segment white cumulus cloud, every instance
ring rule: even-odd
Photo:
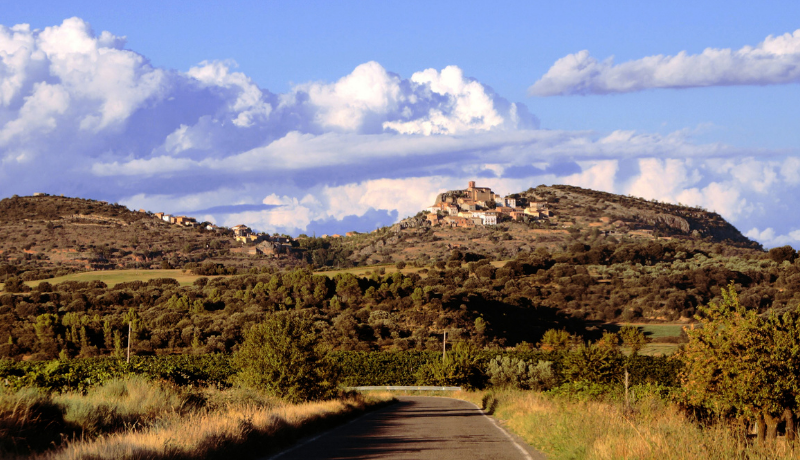
[[[587,50],[568,55],[556,61],[547,73],[529,88],[529,94],[539,96],[623,93],[639,91],[651,88],[681,88],[740,85],[769,85],[795,83],[800,82],[800,28],[793,33],[788,33],[778,36],[769,36],[756,46],[745,46],[738,50],[709,48],[698,54],[689,54],[683,51],[675,55],[654,55],[616,65],[612,56],[601,61],[590,55]]]

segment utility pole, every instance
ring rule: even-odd
[[[131,325],[132,321],[129,321],[128,341],[127,346],[127,361],[125,362],[129,363],[130,361],[131,338],[132,327]]]
[[[447,333],[448,332],[444,331],[443,338],[443,361],[445,360],[446,356],[446,339]]]

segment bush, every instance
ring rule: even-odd
[[[472,344],[465,342],[460,342],[455,344],[452,350],[445,355],[444,359],[433,359],[417,371],[417,384],[422,385],[451,386],[461,386],[468,390],[481,387],[483,383],[483,377],[480,367],[476,347]]]
[[[552,369],[552,363],[548,361],[539,361],[535,366],[531,360],[526,361],[521,359],[498,355],[489,362],[487,372],[491,386],[504,388],[531,389],[540,391],[548,389],[553,385],[555,381]]]
[[[29,292],[30,288],[19,278],[15,277],[11,277],[5,280],[4,287],[5,292],[14,293],[18,293]]]
[[[612,348],[602,347],[593,344],[585,345],[580,346],[573,352],[566,354],[563,364],[563,373],[566,379],[573,382],[606,383],[618,381],[623,369],[623,363],[624,357],[619,351]]]
[[[294,403],[310,400],[331,398],[337,390],[338,374],[335,370],[332,362],[319,347],[311,318],[292,312],[278,312],[267,316],[264,322],[253,326],[245,335],[245,340],[234,356],[234,363],[239,369],[238,378],[244,385],[262,390],[269,394]]]

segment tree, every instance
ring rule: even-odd
[[[619,336],[625,346],[630,347],[632,355],[636,355],[645,344],[647,339],[642,331],[637,327],[628,325],[621,328],[619,332]]]
[[[567,379],[574,382],[583,381],[594,383],[610,383],[618,379],[621,373],[623,356],[618,350],[608,347],[603,347],[592,344],[581,344],[576,350],[565,355],[563,363],[563,372]]]
[[[481,387],[483,378],[478,361],[478,348],[473,344],[466,342],[457,342],[450,351],[446,353],[442,359],[436,359],[428,362],[418,370],[416,376],[418,384],[443,386],[454,385],[461,386],[468,390]]]
[[[787,245],[785,246],[773,248],[769,250],[769,257],[774,261],[779,264],[785,261],[793,262],[797,258],[797,254],[791,246]]]
[[[604,331],[601,339],[596,342],[596,346],[603,347],[614,349],[618,349],[620,340],[619,334],[615,332]]]
[[[264,322],[255,325],[245,333],[245,340],[234,356],[234,363],[239,369],[238,378],[245,384],[294,403],[310,400],[329,398],[335,394],[337,387],[338,374],[324,351],[320,347],[310,318],[295,312],[277,312],[266,316]]]
[[[545,332],[539,344],[539,347],[546,350],[561,351],[568,349],[573,338],[567,331],[563,330],[550,329]]]
[[[697,317],[701,325],[688,331],[689,341],[679,356],[685,365],[681,380],[687,402],[724,416],[740,416],[756,422],[758,440],[774,439],[777,434],[777,426],[781,418],[787,422],[787,439],[795,439],[795,411],[800,401],[800,382],[796,379],[800,368],[800,311],[795,309],[780,316],[774,313],[764,317],[740,305],[737,294],[732,283],[728,289],[722,289],[723,302],[700,307]]]
[[[5,280],[4,286],[4,291],[11,293],[18,293],[27,292],[31,290],[20,278],[16,277],[10,277]]]

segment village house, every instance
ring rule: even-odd
[[[238,225],[233,227],[230,229],[234,232],[234,236],[238,237],[241,236],[246,236],[252,233],[251,229],[245,225]]]
[[[496,212],[488,211],[482,213],[478,216],[481,220],[481,224],[485,226],[490,225],[497,225],[498,213]]]
[[[161,219],[166,222],[171,223],[172,223],[173,216],[169,214],[162,214],[162,215]]]
[[[164,213],[162,212],[158,212],[153,214],[157,219],[161,220],[163,219]]]
[[[448,209],[450,206],[449,204],[442,202],[443,203],[438,203],[427,208],[426,209],[427,212],[432,213],[442,212],[445,213],[449,213]]]
[[[442,218],[436,213],[431,213],[426,215],[426,219],[430,222],[432,226],[439,226],[441,223]]]
[[[192,223],[196,223],[196,219],[191,217],[183,216],[176,216],[174,219],[176,224],[187,226],[187,225],[191,225]]]
[[[515,210],[508,213],[509,217],[514,220],[516,221],[523,220],[525,213],[522,211]]]

